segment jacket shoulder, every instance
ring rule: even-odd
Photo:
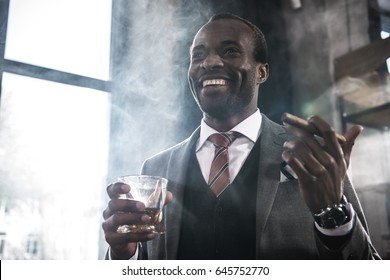
[[[174,159],[176,158],[178,159],[186,155],[188,155],[191,148],[196,142],[199,137],[199,128],[193,132],[191,136],[184,140],[146,159],[143,164],[141,170],[141,174],[155,174],[157,169],[159,172],[165,172],[169,162],[174,161],[178,161]]]
[[[277,144],[283,145],[283,142],[290,139],[294,138],[294,137],[291,132],[288,131],[286,127],[271,120],[266,116],[262,113],[262,131],[261,133],[271,137],[274,141],[281,142]]]

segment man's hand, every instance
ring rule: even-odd
[[[101,224],[104,231],[106,241],[110,245],[111,253],[111,257],[114,259],[128,259],[132,257],[136,251],[137,246],[137,242],[147,241],[155,238],[155,233],[118,233],[117,230],[120,225],[133,224],[147,224],[150,220],[150,216],[144,213],[145,206],[142,202],[135,200],[123,199],[119,199],[119,195],[127,193],[130,191],[130,186],[123,183],[115,183],[107,186],[107,192],[110,199],[106,208],[103,213],[104,222]],[[166,204],[172,200],[172,194],[168,191],[166,197]]]
[[[302,129],[287,125],[286,126],[297,138],[294,140],[286,141],[284,145],[284,151],[282,155],[287,164],[291,167],[298,177],[302,197],[312,213],[318,213],[328,205],[340,203],[343,193],[343,182],[349,165],[351,153],[355,140],[363,129],[361,126],[354,126],[345,134],[346,142],[341,145],[338,141],[334,129],[324,120],[316,115],[308,119],[309,123],[315,127],[323,138],[323,143],[319,143],[312,134]]]

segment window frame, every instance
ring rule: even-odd
[[[46,81],[55,82],[66,85],[70,85],[90,89],[106,92],[109,96],[113,96],[112,67],[113,59],[114,61],[112,46],[113,45],[112,36],[116,29],[115,20],[113,21],[114,9],[117,5],[113,0],[111,4],[113,8],[111,11],[110,43],[110,51],[108,55],[110,61],[109,66],[109,76],[107,80],[98,79],[82,75],[61,71],[44,67],[21,62],[5,58],[5,54],[9,15],[10,1],[12,0],[0,0],[0,119],[2,116],[2,106],[4,106],[2,101],[3,83],[3,74],[7,73],[19,75],[23,77],[27,77],[34,78]],[[98,257],[101,258],[105,251],[105,247],[104,236],[102,235],[102,231],[99,231],[99,244]],[[0,250],[1,248],[0,257],[4,253],[5,247],[7,247],[6,233],[0,233]],[[38,242],[38,251],[40,245]]]
[[[15,74],[28,77],[36,78],[44,80],[82,87],[103,91],[111,94],[111,80],[102,80],[93,78],[86,76],[65,72],[57,70],[11,60],[5,59],[5,50],[6,42],[10,0],[0,0],[0,112],[1,110],[2,80],[4,72]]]

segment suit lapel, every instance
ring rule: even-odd
[[[169,180],[168,190],[172,192],[173,196],[173,200],[167,207],[167,217],[170,217],[166,221],[166,227],[170,229],[166,231],[166,245],[167,259],[177,259],[177,253],[180,236],[181,221],[182,207],[186,178],[190,156],[199,137],[200,130],[198,127],[190,137],[188,140],[183,143],[171,157],[168,164],[167,176]]]
[[[280,180],[280,172],[281,154],[283,150],[283,144],[284,140],[282,136],[285,132],[280,126],[276,125],[263,115],[261,136],[260,137],[260,154],[257,189],[256,220],[256,246],[257,258],[260,258],[261,250],[260,252],[261,237],[273,204],[278,188]]]

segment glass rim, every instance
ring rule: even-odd
[[[166,185],[168,183],[168,179],[165,178],[161,176],[151,175],[142,174],[138,175],[136,174],[132,174],[134,175],[125,175],[118,177],[118,180],[125,180],[127,178],[147,178],[152,179],[159,180],[163,181]]]

